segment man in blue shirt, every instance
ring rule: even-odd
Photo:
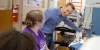
[[[44,13],[46,20],[44,26],[42,30],[46,36],[46,41],[49,49],[52,50],[53,50],[53,32],[56,26],[62,21],[64,21],[67,25],[71,27],[77,31],[81,32],[81,30],[72,22],[66,17],[69,16],[75,9],[74,5],[71,3],[67,3],[69,4],[65,4],[67,5],[61,8],[51,8],[47,9]],[[82,33],[84,33],[84,30],[82,30]]]

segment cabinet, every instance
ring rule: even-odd
[[[0,6],[4,6],[4,8],[0,10],[0,33],[8,29],[13,27],[12,14],[12,8],[11,10],[12,6],[12,0],[0,0]]]
[[[66,5],[66,0],[59,0],[58,5],[58,7],[62,7]]]

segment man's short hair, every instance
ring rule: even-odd
[[[71,6],[72,9],[75,10],[75,6],[71,3],[67,3],[66,6]]]

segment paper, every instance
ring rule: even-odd
[[[43,1],[44,0],[23,0],[23,5],[26,6],[38,7],[42,7]]]

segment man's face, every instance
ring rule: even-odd
[[[63,8],[63,13],[62,11],[63,16],[68,16],[73,12],[73,8],[72,10],[71,6],[68,6]]]

